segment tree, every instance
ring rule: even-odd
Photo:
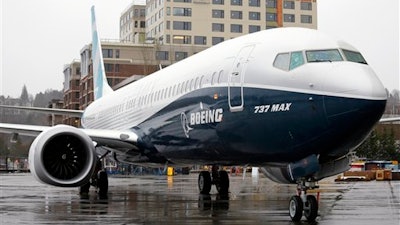
[[[20,98],[20,105],[23,106],[29,106],[31,102],[30,101],[26,85],[24,85],[22,89],[22,90]]]
[[[372,160],[395,160],[400,161],[400,153],[395,141],[394,136],[394,132],[392,128],[390,131],[385,130],[380,134],[374,129],[369,136],[364,142],[363,144],[359,146],[356,150],[356,156],[363,157]]]

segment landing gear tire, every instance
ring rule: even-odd
[[[222,171],[218,171],[219,180],[216,184],[216,186],[217,190],[220,195],[224,195],[228,194],[229,186],[229,178],[228,173],[224,170],[220,170]]]
[[[79,193],[83,198],[88,196],[89,194],[89,190],[91,185],[90,180],[89,182],[79,187]]]
[[[207,171],[201,171],[199,175],[198,182],[198,187],[201,194],[209,194],[209,193],[211,189],[211,176],[209,172]]]
[[[316,218],[318,214],[318,203],[316,197],[312,195],[308,195],[307,198],[307,200],[305,204],[304,211],[304,216],[306,217],[307,221],[311,222],[315,221]]]
[[[303,203],[300,197],[298,196],[292,196],[289,203],[289,214],[293,222],[299,222],[302,216],[303,212]]]
[[[97,182],[98,194],[100,198],[107,198],[108,190],[108,176],[106,172],[102,170],[98,172],[97,177]]]

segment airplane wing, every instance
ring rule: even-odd
[[[379,124],[380,123],[395,122],[400,121],[400,117],[391,117],[387,118],[382,118],[379,120]]]
[[[131,131],[106,130],[96,129],[91,129],[75,128],[80,130],[84,133],[89,136],[96,145],[96,147],[105,147],[110,148],[119,152],[125,152],[129,150],[138,149],[136,145],[137,144],[138,136],[137,134]],[[53,127],[47,126],[26,125],[20,124],[16,124],[0,123],[0,133],[19,134],[17,135],[36,137],[41,133],[52,128]]]
[[[18,106],[4,105],[0,105],[0,108],[8,109],[21,110],[31,111],[40,113],[53,114],[62,115],[66,115],[76,117],[82,117],[82,116],[84,112],[83,110],[79,110],[63,109],[50,108],[32,107]]]

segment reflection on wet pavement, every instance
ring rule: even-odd
[[[292,224],[288,215],[288,202],[290,197],[295,191],[295,185],[283,185],[277,184],[263,177],[251,177],[231,176],[230,194],[226,196],[219,196],[214,186],[210,195],[199,195],[197,188],[197,174],[170,177],[162,176],[144,176],[124,178],[111,178],[108,199],[99,199],[95,190],[91,190],[89,196],[80,197],[77,188],[61,188],[44,185],[35,181],[30,174],[1,174],[0,179],[0,224],[70,224],[74,223],[95,224],[101,223],[106,224]],[[329,178],[320,182],[321,191],[319,216],[316,224],[371,224],[400,225],[400,182],[377,181],[354,183],[335,183]],[[308,224],[305,220],[299,224]]]

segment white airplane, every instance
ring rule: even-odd
[[[280,28],[262,31],[226,41],[179,62],[115,91],[110,88],[106,79],[99,36],[97,32],[94,10],[92,6],[93,61],[95,101],[83,111],[76,110],[36,109],[32,110],[81,116],[82,128],[60,125],[52,127],[21,125],[0,123],[0,131],[37,136],[30,148],[29,161],[32,174],[41,182],[52,185],[66,187],[82,186],[82,190],[88,192],[90,180],[98,186],[100,193],[106,194],[108,189],[107,174],[97,167],[99,161],[105,154],[111,154],[116,161],[146,166],[163,165],[177,166],[199,164],[214,166],[212,172],[203,171],[199,174],[198,185],[201,194],[208,194],[213,184],[221,194],[227,194],[229,189],[229,175],[223,170],[218,170],[218,165],[249,165],[262,167],[262,172],[274,181],[297,184],[298,194],[290,199],[289,213],[292,221],[299,221],[303,215],[310,221],[314,221],[318,212],[318,203],[314,195],[307,195],[307,190],[317,188],[317,181],[349,169],[350,153],[364,140],[381,117],[385,107],[387,96],[386,91],[374,72],[357,49],[343,41],[334,39],[316,30],[297,28]]]

